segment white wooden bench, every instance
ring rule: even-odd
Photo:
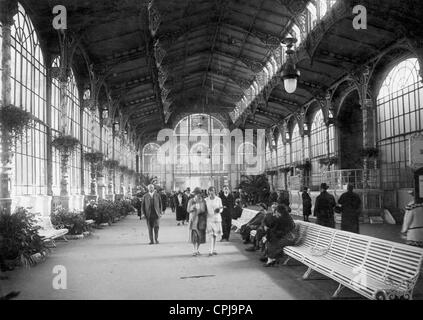
[[[90,228],[92,227],[92,225],[96,222],[92,219],[87,219],[89,220],[85,220],[85,225]]]
[[[68,232],[69,230],[65,228],[61,229],[55,229],[51,221],[50,216],[46,216],[39,214],[37,214],[37,223],[40,228],[38,231],[39,236],[45,241],[51,243],[53,247],[56,247],[54,239],[63,238],[66,242],[67,240],[65,236]]]
[[[235,232],[239,232],[242,225],[243,225],[249,222],[258,212],[257,210],[253,210],[244,208],[242,212],[241,217],[236,220],[233,219],[232,222],[232,226],[236,227]]]
[[[308,270],[304,273],[303,279],[307,279],[314,270],[338,282],[339,286],[332,297],[337,297],[341,290],[346,287],[368,298],[381,300],[390,299],[412,299],[414,287],[418,279],[422,262],[423,249],[399,243],[379,239],[372,237],[325,227],[308,222],[296,221],[299,228],[300,237],[298,243],[294,246],[288,246],[284,248],[284,252],[288,257],[284,264],[287,265],[289,259],[293,258],[308,266]]]

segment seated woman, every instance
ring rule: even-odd
[[[266,235],[264,240],[266,244],[267,262],[263,265],[266,267],[272,266],[276,264],[278,260],[283,254],[283,249],[285,246],[294,245],[296,238],[295,232],[296,226],[285,205],[281,204],[277,208],[272,215],[267,215],[264,221],[265,231],[266,229]]]

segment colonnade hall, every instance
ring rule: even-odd
[[[47,299],[234,300],[423,299],[423,289],[420,274],[423,257],[423,3],[417,0],[134,0],[116,1],[0,0],[0,297],[4,299]]]

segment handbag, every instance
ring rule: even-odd
[[[207,218],[206,214],[200,214],[198,215],[198,219],[197,228],[200,230],[205,230],[206,228],[207,222]]]

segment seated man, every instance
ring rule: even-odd
[[[235,206],[232,212],[232,219],[235,220],[239,219],[241,217],[242,213],[241,199],[237,198],[235,201]]]
[[[244,240],[244,244],[250,243],[250,234],[252,230],[255,230],[261,225],[264,218],[267,212],[267,205],[263,203],[259,204],[261,208],[259,212],[246,224],[241,227],[240,232],[241,235],[243,240]]]
[[[255,234],[252,240],[252,241],[254,245],[252,247],[245,249],[248,251],[256,251],[260,249],[265,255],[265,246],[263,242],[263,237],[265,237],[267,231],[265,226],[266,224],[266,220],[273,215],[276,210],[277,210],[278,204],[279,203],[273,202],[271,206],[271,212],[267,212],[264,217],[259,227],[256,229]]]

